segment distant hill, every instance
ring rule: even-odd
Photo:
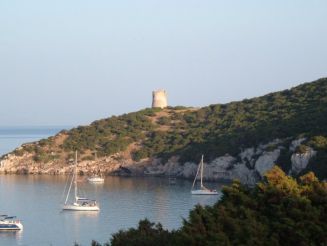
[[[291,89],[268,94],[264,96],[225,104],[215,104],[201,108],[171,107],[164,109],[145,109],[140,111],[98,120],[87,126],[80,126],[69,131],[63,131],[56,136],[40,141],[36,144],[28,144],[14,152],[19,156],[26,152],[33,154],[35,162],[47,162],[54,159],[71,159],[73,150],[79,150],[84,160],[93,160],[95,151],[98,157],[112,155],[116,153],[128,153],[135,162],[147,158],[160,158],[163,164],[171,157],[176,155],[181,163],[189,161],[198,162],[201,154],[205,154],[205,161],[211,161],[220,156],[227,154],[237,156],[242,150],[278,139],[283,139],[283,144],[288,146],[292,140],[302,138],[301,145],[297,146],[297,153],[305,152],[309,147],[319,151],[312,160],[305,170],[314,170],[319,178],[327,178],[327,77],[310,83],[305,83]],[[284,170],[290,169],[290,155],[288,147],[281,151],[278,162]]]

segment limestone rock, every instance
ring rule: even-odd
[[[204,177],[208,180],[231,179],[230,178],[230,171],[233,167],[234,162],[235,164],[236,158],[233,157],[229,155],[224,155],[226,156],[222,156],[215,159],[210,163],[205,166]]]
[[[257,160],[255,164],[255,171],[256,169],[262,178],[264,174],[273,167],[280,154],[280,149],[276,149],[273,151],[267,152],[263,152],[263,153]]]
[[[256,174],[255,170],[251,170],[247,168],[244,164],[236,164],[232,170],[231,169],[230,179],[236,179],[240,181],[241,183],[250,185],[254,185],[258,180],[257,174]]]
[[[297,139],[292,141],[290,146],[289,148],[291,152],[294,152],[297,147],[302,144],[302,142],[306,140],[306,138],[299,138],[301,139]]]
[[[315,156],[317,152],[312,149],[313,148],[308,147],[308,150],[304,153],[295,153],[291,156],[291,160],[292,166],[290,172],[290,174],[295,175],[299,174],[302,170],[306,168],[311,158]]]
[[[181,176],[185,178],[193,178],[195,177],[198,165],[194,163],[188,162],[186,162],[183,166],[182,173],[181,171]]]

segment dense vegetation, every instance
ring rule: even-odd
[[[278,138],[297,137],[301,135],[309,137],[318,136],[326,137],[327,133],[327,78],[304,84],[289,90],[269,94],[265,96],[226,104],[216,104],[196,110],[181,107],[162,110],[158,109],[149,109],[97,121],[88,126],[76,128],[68,132],[69,136],[62,147],[66,150],[71,150],[75,149],[84,150],[88,149],[95,150],[104,155],[115,153],[126,149],[130,143],[135,142],[141,147],[134,153],[135,160],[147,157],[157,156],[166,158],[176,154],[182,156],[182,161],[193,160],[198,160],[200,154],[204,153],[207,159],[212,159],[225,153],[234,154],[238,153],[241,148],[252,146]],[[150,119],[161,113],[166,113],[154,122]]]
[[[312,160],[305,171],[312,170],[321,178],[327,178],[327,77],[310,83],[306,83],[291,89],[269,94],[261,97],[225,104],[212,105],[198,109],[182,107],[178,107],[163,109],[148,109],[96,121],[88,126],[81,126],[63,133],[69,135],[60,147],[53,151],[53,138],[40,141],[38,146],[33,147],[26,145],[25,150],[29,152],[34,151],[36,161],[43,162],[56,159],[58,153],[70,153],[75,150],[79,150],[83,159],[92,159],[92,153],[96,152],[100,156],[105,156],[127,150],[132,153],[132,158],[136,161],[149,157],[160,157],[164,163],[171,156],[179,156],[182,163],[189,161],[198,161],[201,154],[205,154],[206,162],[227,153],[236,156],[243,148],[255,146],[261,143],[266,143],[277,138],[283,139],[289,143],[293,139],[306,136],[306,141],[296,150],[301,154],[309,145],[319,150],[318,155]],[[290,154],[286,145],[278,161],[281,165],[286,172],[290,167]],[[17,155],[22,155],[23,151],[17,149]]]
[[[174,232],[163,229],[161,225],[152,223],[145,219],[139,222],[138,227],[120,231],[112,236],[110,242],[103,245],[121,246],[128,245],[132,246],[163,245],[267,245],[327,245],[327,183],[318,181],[312,172],[305,175],[296,180],[286,175],[281,169],[276,166],[266,174],[266,179],[252,189],[235,182],[229,187],[224,187],[222,199],[212,206],[203,207],[198,205],[189,213],[189,218],[183,221],[183,226]],[[93,241],[92,245],[101,246],[97,242]]]

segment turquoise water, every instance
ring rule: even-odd
[[[78,183],[82,194],[97,199],[100,205],[100,212],[63,212],[60,208],[65,196],[63,192],[67,184],[67,177],[63,176],[37,175],[0,175],[0,214],[16,215],[21,219],[24,226],[24,231],[16,233],[0,232],[0,245],[28,245],[32,246],[39,245],[63,245],[72,246],[75,241],[85,246],[90,245],[91,240],[95,239],[102,243],[108,241],[111,234],[116,232],[120,229],[125,229],[136,226],[140,219],[147,218],[155,222],[161,222],[165,228],[172,229],[181,226],[182,218],[186,218],[190,209],[199,203],[203,205],[211,205],[217,201],[218,196],[192,196],[190,193],[191,181],[178,180],[176,185],[169,185],[167,178],[106,177],[104,184],[91,184],[86,181],[86,177],[79,177]],[[9,145],[2,149],[8,149],[9,146],[27,139],[37,140],[37,136],[48,134],[30,134],[30,138],[26,138],[26,134],[21,137],[14,131],[16,137],[14,143],[8,133]],[[211,188],[221,189],[221,185],[217,183],[212,183],[207,185]],[[5,143],[3,138],[0,142]]]

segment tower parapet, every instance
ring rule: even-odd
[[[166,108],[168,106],[167,99],[167,92],[164,90],[155,90],[157,91],[153,91],[152,96],[153,94],[152,104],[152,108]]]

